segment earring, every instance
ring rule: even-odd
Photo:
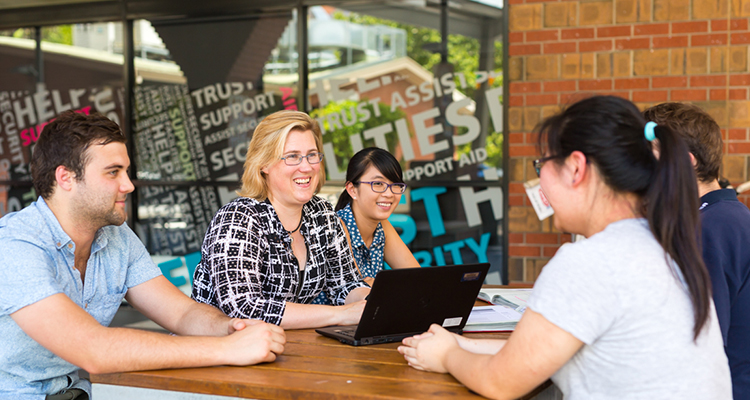
[[[356,197],[352,197],[352,199],[356,199]]]

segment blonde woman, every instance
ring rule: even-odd
[[[195,271],[192,296],[197,301],[216,306],[230,317],[255,318],[290,329],[314,328],[323,326],[355,324],[359,322],[369,288],[359,277],[342,227],[330,204],[315,195],[323,185],[325,177],[321,162],[323,158],[321,132],[316,122],[305,113],[293,111],[280,111],[266,117],[256,128],[248,149],[239,197],[222,207],[214,217],[206,233],[201,251],[202,259]],[[324,290],[337,307],[309,304]]]

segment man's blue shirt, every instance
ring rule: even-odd
[[[733,189],[723,189],[710,192],[701,197],[702,244],[704,261],[711,277],[714,301],[732,374],[734,399],[750,399],[750,210],[738,200]]]
[[[53,394],[69,387],[81,388],[90,393],[90,386],[87,381],[78,381],[77,367],[65,361],[37,343],[23,332],[10,315],[23,308],[58,293],[63,293],[104,326],[109,325],[128,289],[161,275],[161,271],[154,264],[142,243],[127,225],[103,227],[97,232],[91,248],[91,254],[87,264],[84,285],[74,262],[75,244],[65,232],[44,200],[40,197],[37,201],[19,212],[9,214],[0,219],[0,309],[0,398],[27,399],[43,399],[46,394]],[[53,333],[59,327],[49,326],[49,332]]]

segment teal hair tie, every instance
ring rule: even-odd
[[[658,124],[652,121],[650,121],[646,123],[644,130],[645,137],[648,141],[652,141],[656,138],[654,130],[657,125]]]

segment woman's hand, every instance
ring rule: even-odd
[[[427,371],[443,373],[448,372],[445,363],[446,355],[453,349],[460,346],[459,345],[454,334],[435,324],[432,324],[427,332],[402,340],[403,346],[399,346],[398,350],[405,358],[409,365],[417,369]]]

